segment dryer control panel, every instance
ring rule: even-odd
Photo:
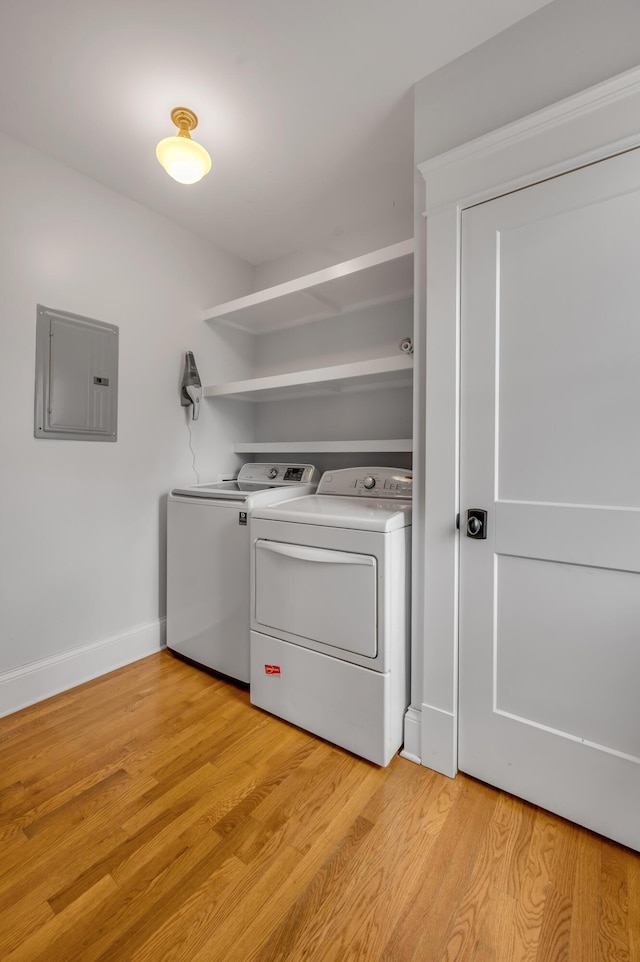
[[[358,467],[326,471],[322,476],[316,494],[347,496],[369,497],[378,500],[387,498],[392,499],[412,500],[412,472],[401,468],[381,467]]]
[[[238,482],[250,482],[254,484],[261,483],[271,486],[289,483],[317,483],[318,470],[314,465],[306,464],[248,462],[241,467],[237,477]]]

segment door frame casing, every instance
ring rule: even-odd
[[[416,382],[425,384],[424,405],[414,411],[414,479],[413,568],[413,701],[405,716],[405,756],[452,778],[457,772],[458,687],[459,536],[455,520],[460,510],[459,494],[461,214],[464,209],[633,148],[640,146],[640,68],[635,68],[417,166],[425,185],[424,242],[416,246],[427,253],[416,262],[417,280],[425,292],[423,309],[416,318],[415,342],[424,348],[414,357]]]

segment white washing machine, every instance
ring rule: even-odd
[[[404,714],[409,702],[410,566],[412,475],[398,468],[349,468],[324,473],[316,494],[289,500],[282,505],[256,506],[251,517],[251,703],[378,764],[386,766],[402,744]]]
[[[312,464],[247,463],[241,468],[236,480],[173,489],[168,498],[167,521],[167,647],[197,663],[243,682],[249,682],[249,584],[250,558],[248,521],[254,507],[309,493],[316,489],[318,472]]]

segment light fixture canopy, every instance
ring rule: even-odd
[[[178,127],[178,134],[164,139],[159,142],[156,149],[157,159],[170,176],[177,181],[184,184],[196,183],[211,170],[211,159],[206,149],[191,138],[191,131],[198,125],[198,119],[195,113],[186,107],[177,107],[172,110],[171,115],[172,122]]]

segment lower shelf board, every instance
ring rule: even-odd
[[[246,442],[235,443],[234,452],[238,454],[251,453],[327,453],[397,452],[411,452],[413,447],[412,439],[397,439],[350,440],[298,441]]]

